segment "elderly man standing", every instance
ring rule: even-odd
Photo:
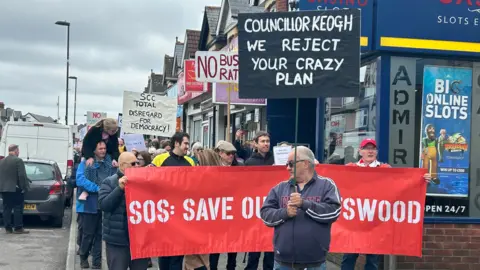
[[[341,211],[341,201],[339,192],[333,180],[317,175],[314,169],[315,159],[313,152],[305,146],[297,146],[297,159],[295,160],[295,149],[289,154],[287,167],[292,179],[280,183],[270,191],[261,209],[261,218],[267,226],[274,228],[274,249],[275,257],[274,270],[302,269],[317,270],[326,270],[326,257],[330,244],[331,224],[336,221]],[[296,179],[294,179],[294,167],[296,167]],[[287,203],[281,198],[289,198]]]
[[[102,182],[99,194],[99,203],[104,215],[103,220],[103,239],[106,244],[106,252],[108,269],[121,270],[146,270],[148,267],[149,259],[143,259],[131,260],[131,256],[129,246],[129,240],[125,193],[125,187],[127,183],[127,178],[124,174],[126,169],[139,166],[139,162],[133,153],[129,152],[123,152],[119,158],[119,168],[117,173],[107,178]]]
[[[23,229],[24,192],[28,191],[30,182],[27,178],[24,162],[19,156],[19,149],[18,145],[10,145],[8,148],[9,154],[6,158],[0,161],[0,192],[2,195],[4,208],[3,211],[4,224],[6,233],[25,234],[30,232]],[[11,222],[12,210],[14,214],[14,220],[13,227]]]

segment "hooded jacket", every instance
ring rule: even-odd
[[[338,190],[333,180],[320,176],[315,173],[313,177],[304,187],[302,191],[299,191],[303,199],[303,205],[298,209],[296,217],[290,218],[287,213],[287,204],[295,186],[292,181],[284,181],[273,188],[269,193],[261,209],[261,218],[267,226],[274,228],[274,238],[273,242],[274,246],[275,260],[281,263],[291,265],[291,264],[300,265],[305,268],[318,266],[325,262],[330,244],[330,233],[332,223],[336,221],[341,212],[341,198]]]

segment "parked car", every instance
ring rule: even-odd
[[[25,158],[48,159],[56,162],[61,172],[62,179],[67,183],[70,179],[73,167],[74,149],[72,130],[70,126],[60,124],[31,122],[18,122],[12,121],[5,124],[0,142],[0,159],[8,155],[8,146],[12,144],[17,144],[20,148],[20,158]],[[71,207],[73,200],[73,189],[68,188],[66,205]]]
[[[54,227],[62,227],[65,207],[66,196],[67,190],[66,185],[62,178],[62,174],[58,165],[55,161],[35,159],[24,159],[27,177],[30,181],[30,190],[25,193],[24,215],[33,215],[40,216],[43,220],[50,219]],[[0,198],[0,212],[3,216],[3,202]]]

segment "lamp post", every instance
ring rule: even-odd
[[[68,27],[67,28],[67,60],[66,79],[66,107],[65,120],[65,124],[68,125],[68,108],[69,104],[68,99],[69,79],[69,49],[70,29],[70,23],[66,21],[58,21],[54,23],[57,25],[64,26]]]
[[[73,117],[74,125],[78,124],[76,122],[76,108],[77,92],[77,77],[75,76],[69,76],[69,79],[71,79],[75,80],[75,84],[74,97],[74,119]]]

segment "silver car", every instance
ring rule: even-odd
[[[24,215],[34,215],[39,216],[43,220],[50,219],[54,227],[63,227],[63,221],[66,198],[66,186],[64,181],[63,181],[61,172],[56,162],[48,160],[34,159],[28,159],[24,159],[27,177],[30,181],[30,189],[25,193]],[[0,197],[0,211],[3,215],[3,202]]]

